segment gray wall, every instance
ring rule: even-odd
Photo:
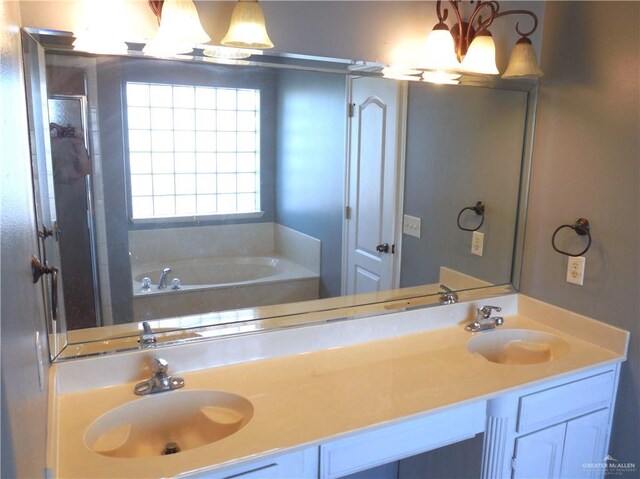
[[[542,79],[535,139],[531,191],[524,257],[522,292],[529,295],[631,331],[629,359],[623,367],[614,422],[610,454],[621,462],[633,462],[640,469],[639,345],[640,285],[640,234],[638,225],[640,200],[640,41],[640,2],[549,2],[546,8],[541,67],[546,76]],[[565,282],[567,259],[550,249],[550,236],[557,226],[575,221],[580,216],[587,217],[592,225],[593,245],[587,253],[584,286],[580,287]],[[567,239],[562,240],[564,246],[576,248],[582,246]]]
[[[1,1],[0,6],[0,94],[2,109],[0,124],[0,143],[1,173],[0,177],[1,285],[0,289],[1,355],[2,420],[1,424],[2,456],[0,476],[4,478],[31,478],[44,476],[46,443],[47,387],[48,359],[44,357],[45,386],[42,392],[39,386],[34,332],[39,331],[46,350],[46,336],[44,328],[41,284],[32,285],[29,256],[37,251],[27,125],[19,27],[21,23],[18,3]]]
[[[342,244],[342,223],[343,219],[346,119],[345,76],[325,73],[292,71],[278,74],[278,112],[276,168],[276,222],[321,240],[321,264],[320,297],[340,296],[341,292]]]
[[[467,87],[418,84],[411,83],[409,90],[404,213],[421,218],[421,239],[404,235],[402,246],[401,287],[438,282],[440,265],[495,284],[502,284],[511,282],[512,257],[527,105],[527,92]],[[470,254],[472,232],[462,231],[457,226],[457,217],[462,208],[475,205],[478,200],[485,204],[485,220],[479,231],[485,234],[483,257]],[[480,218],[468,209],[461,217],[461,226],[474,229],[480,222]]]

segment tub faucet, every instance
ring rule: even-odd
[[[151,367],[154,376],[147,380],[136,384],[134,388],[134,393],[137,395],[147,395],[182,388],[184,385],[184,381],[182,378],[172,377],[167,374],[168,364],[164,359],[158,358],[154,358]]]
[[[167,267],[168,268],[164,268],[160,275],[158,282],[158,289],[165,289],[167,286],[167,278],[168,274],[172,271],[171,269]]]
[[[491,306],[487,305],[477,309],[477,315],[476,320],[466,325],[465,330],[469,332],[478,332],[488,330],[492,330],[504,323],[503,317],[496,316],[494,317],[491,316],[493,309],[497,312],[501,312],[501,307]]]
[[[447,305],[457,303],[459,298],[457,294],[452,290],[445,285],[440,283],[440,287],[445,291],[440,294],[440,303]]]

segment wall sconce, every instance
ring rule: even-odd
[[[530,16],[533,20],[533,27],[528,31],[522,33],[517,22],[515,29],[521,37],[512,52],[507,70],[502,78],[539,77],[543,75],[538,65],[534,49],[528,37],[536,31],[538,24],[537,16],[533,12],[526,10],[508,10],[501,13],[498,1],[477,1],[468,21],[463,20],[458,4],[460,0],[449,0],[450,7],[455,15],[457,22],[450,30],[445,22],[450,11],[446,8],[441,9],[441,0],[436,1],[436,11],[439,21],[427,38],[425,68],[437,71],[460,71],[493,75],[499,74],[495,61],[495,43],[488,29],[495,19],[508,15],[522,14]],[[486,19],[481,15],[486,14]]]
[[[150,6],[156,15],[160,26],[155,38],[144,47],[143,53],[168,56],[180,53],[190,53],[197,44],[208,43],[211,39],[201,25],[197,10],[192,0],[166,0],[162,1],[149,1]]]

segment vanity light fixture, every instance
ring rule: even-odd
[[[197,10],[192,0],[166,0],[162,1],[148,1],[159,20],[159,28],[155,38],[144,47],[143,52],[149,54],[163,56],[169,56],[181,53],[190,53],[196,45],[209,42],[211,39],[202,27]]]
[[[275,47],[268,35],[263,11],[257,0],[238,0],[232,14],[229,30],[221,42],[224,46],[241,48],[258,49],[269,49]]]
[[[463,20],[459,5],[462,0],[448,0],[457,22],[450,30],[446,23],[449,12],[448,8],[441,9],[442,0],[437,0],[436,5],[436,13],[439,21],[427,39],[424,65],[427,69],[438,71],[457,71],[494,75],[499,74],[495,61],[495,43],[488,29],[495,19],[509,15],[528,15],[533,19],[532,29],[522,32],[517,22],[515,29],[521,37],[513,50],[507,70],[502,78],[531,77],[539,77],[543,75],[539,67],[529,36],[536,31],[538,24],[537,16],[529,10],[519,9],[501,11],[498,0],[470,2],[475,5],[468,21]],[[451,43],[453,43],[456,63],[451,53]]]

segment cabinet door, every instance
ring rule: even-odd
[[[220,471],[204,472],[183,477],[193,479],[311,479],[317,479],[318,475],[318,448],[316,447],[254,462],[244,465]]]
[[[567,425],[561,473],[561,478],[568,478],[593,479],[603,477],[604,468],[598,467],[588,467],[592,465],[605,463],[605,447],[608,430],[609,414],[609,409],[603,409],[570,421]]]
[[[521,437],[516,440],[514,462],[514,468],[513,479],[551,479],[564,477],[560,475],[566,424],[564,423]]]

